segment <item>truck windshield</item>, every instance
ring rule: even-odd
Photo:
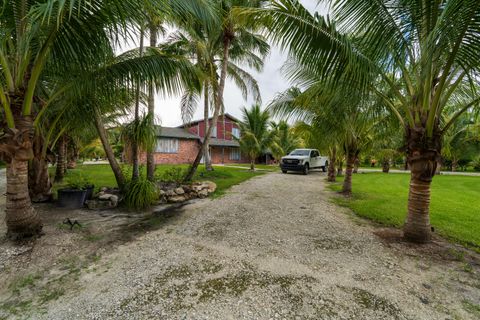
[[[293,151],[289,154],[291,155],[308,156],[310,154],[310,150],[306,150],[298,149]]]

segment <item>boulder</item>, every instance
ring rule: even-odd
[[[180,195],[186,194],[185,193],[185,192],[183,188],[181,187],[179,187],[174,190],[175,194]]]
[[[206,189],[202,189],[204,190],[200,190],[197,194],[199,198],[204,198],[208,197],[208,190]]]
[[[171,197],[176,195],[175,191],[172,189],[168,189],[165,191],[165,195],[168,197]]]
[[[207,187],[206,188],[208,192],[208,193],[212,193],[216,190],[217,186],[214,182],[209,181],[205,181],[204,180],[203,185]]]

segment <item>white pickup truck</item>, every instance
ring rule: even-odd
[[[294,149],[289,155],[282,157],[280,163],[280,167],[283,173],[287,173],[289,171],[296,171],[303,172],[306,176],[310,169],[321,168],[325,172],[328,165],[328,157],[321,156],[317,149]]]

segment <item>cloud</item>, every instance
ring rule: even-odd
[[[289,87],[290,85],[282,75],[280,70],[286,60],[286,53],[281,51],[278,47],[272,47],[271,52],[265,61],[264,69],[260,73],[250,70],[254,76],[258,83],[261,91],[263,106],[273,99],[276,93],[283,91]],[[179,97],[166,98],[157,95],[155,102],[155,112],[157,117],[163,126],[177,126],[181,124],[180,101]],[[253,104],[251,100],[245,101],[240,92],[232,81],[228,80],[226,83],[224,98],[226,112],[231,114],[237,118],[241,118],[241,108]],[[317,0],[302,0],[303,5],[310,11],[318,11],[325,14],[326,10],[317,6]],[[203,117],[203,110],[200,104],[194,116],[194,119],[199,119]]]

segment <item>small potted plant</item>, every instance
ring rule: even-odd
[[[58,189],[58,206],[66,208],[75,209],[82,208],[87,197],[88,192],[93,193],[93,185],[89,184],[83,175],[78,173],[74,174],[72,171],[65,179],[67,183],[66,188]]]

